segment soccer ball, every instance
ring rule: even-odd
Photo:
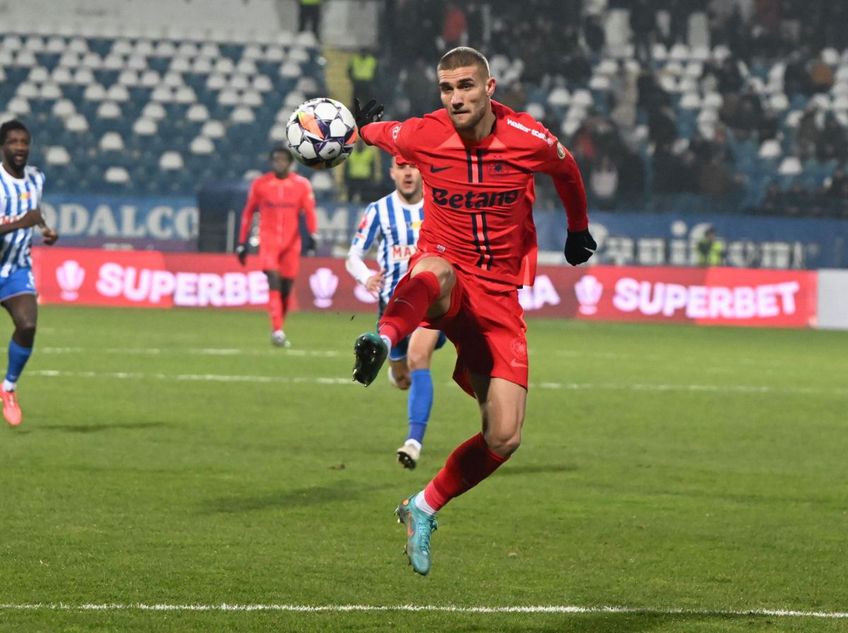
[[[298,106],[287,122],[286,133],[288,144],[295,158],[304,165],[317,169],[330,168],[342,163],[350,154],[359,136],[353,115],[341,102],[325,97],[309,100]]]

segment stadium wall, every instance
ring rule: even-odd
[[[818,272],[719,268],[598,266],[587,267],[541,266],[535,285],[520,290],[520,300],[528,315],[608,321],[687,322],[699,325],[721,325],[783,327],[814,327],[818,321]],[[33,251],[36,281],[42,304],[143,307],[158,308],[185,307],[264,309],[268,296],[267,281],[257,266],[257,257],[249,258],[248,266],[240,267],[233,255],[36,247]],[[354,281],[345,270],[342,258],[306,257],[303,262],[296,288],[296,306],[303,310],[329,310],[347,312],[376,312],[376,300]],[[848,317],[840,325],[848,328]]]

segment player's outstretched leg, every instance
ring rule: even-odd
[[[354,346],[355,362],[353,370],[353,380],[367,386],[374,381],[387,357],[389,346],[380,335],[374,332],[367,332],[357,338]]]
[[[431,566],[430,543],[432,532],[437,529],[437,522],[435,516],[426,513],[416,506],[415,500],[416,494],[402,501],[395,511],[399,522],[406,526],[407,540],[405,550],[410,563],[415,572],[422,575],[428,575]]]

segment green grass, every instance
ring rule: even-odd
[[[436,400],[421,465],[408,473],[394,463],[394,450],[405,436],[406,398],[382,377],[366,390],[349,382],[352,340],[374,322],[370,315],[297,314],[288,321],[293,350],[273,349],[262,313],[116,310],[48,307],[41,310],[37,348],[19,386],[25,421],[19,429],[0,428],[0,603],[5,605],[166,604],[449,606],[613,605],[647,610],[640,613],[476,613],[376,611],[358,612],[67,610],[0,608],[0,631],[844,631],[848,620],[730,614],[755,609],[848,612],[845,536],[848,513],[848,389],[845,382],[848,333],[530,320],[531,386],[523,447],[497,474],[441,512],[431,576],[415,577],[402,554],[404,535],[391,514],[401,497],[424,486],[455,445],[479,430],[477,407],[449,378],[454,358],[452,347],[435,355]]]

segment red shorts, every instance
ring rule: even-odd
[[[516,288],[481,278],[454,267],[457,282],[452,292],[450,310],[438,319],[425,321],[425,325],[443,331],[456,347],[458,355],[453,378],[465,391],[474,396],[470,380],[471,374],[500,378],[527,388],[528,380],[528,361],[526,337],[526,327]]]
[[[266,271],[277,271],[281,277],[295,279],[299,269],[301,247],[299,241],[295,243],[284,246],[270,242],[260,240],[259,251],[259,261],[261,270]]]

